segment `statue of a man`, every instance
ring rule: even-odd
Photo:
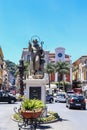
[[[29,45],[30,59],[30,73],[34,75],[37,73],[42,72],[43,72],[44,56],[44,52],[42,48],[42,47],[39,46],[37,39],[35,39],[32,41],[33,43],[32,45],[29,41]]]

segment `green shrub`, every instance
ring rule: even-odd
[[[24,98],[22,102],[21,107],[23,110],[34,110],[39,109],[45,107],[45,105],[41,100],[35,99],[30,99]]]

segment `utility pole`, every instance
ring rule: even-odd
[[[20,79],[20,93],[23,97],[24,93],[24,86],[23,79],[25,66],[24,65],[24,61],[21,59],[19,62],[19,67],[18,65]]]

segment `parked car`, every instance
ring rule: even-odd
[[[85,111],[86,107],[86,103],[85,98],[84,96],[80,94],[81,95],[74,94],[73,95],[69,95],[67,99],[66,100],[66,107],[70,108],[68,109],[75,108],[84,109]]]
[[[15,96],[11,94],[7,93],[2,90],[0,90],[0,102],[6,102],[11,103],[15,103],[17,100]]]
[[[66,100],[66,93],[59,93],[56,95],[55,102],[64,102],[65,104]]]
[[[48,94],[50,95],[46,95],[46,102],[53,103],[54,99],[53,95]]]

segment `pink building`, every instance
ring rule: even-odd
[[[71,82],[72,85],[72,63],[71,63],[71,56],[67,54],[65,54],[65,48],[61,47],[55,49],[55,53],[50,53],[49,51],[46,51],[46,53],[44,54],[49,55],[47,56],[48,57],[48,60],[47,61],[48,61],[48,64],[50,61],[51,63],[55,63],[59,61],[61,61],[62,62],[63,61],[63,62],[68,62],[70,64],[70,73],[65,75],[65,81],[67,81],[67,82]],[[58,73],[57,73],[55,75],[53,74],[51,75],[51,81],[57,81],[58,78]],[[48,53],[47,52],[48,52]],[[46,63],[47,63],[47,62]]]

